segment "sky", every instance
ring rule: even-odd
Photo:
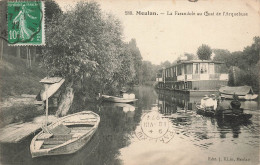
[[[242,51],[247,46],[252,44],[254,36],[260,36],[260,0],[199,0],[196,2],[190,2],[187,0],[106,0],[98,0],[103,11],[107,13],[111,13],[121,20],[123,28],[124,41],[129,41],[133,38],[135,38],[141,53],[143,60],[151,61],[154,64],[159,64],[162,62],[167,60],[172,62],[185,53],[191,53],[196,54],[198,47],[204,44],[209,45],[212,49],[216,48],[221,49],[226,49],[232,52],[235,51]],[[55,0],[61,7],[63,11],[68,10],[76,4],[79,0]],[[182,13],[187,12],[202,13],[202,16],[193,16],[175,15],[175,12]],[[229,16],[223,15],[223,12],[236,13],[247,13],[247,16]],[[160,15],[136,15],[136,11],[146,12],[150,11],[158,13]],[[135,15],[125,15],[125,11],[132,11]],[[204,12],[212,13],[215,15],[209,16],[204,15]],[[166,15],[167,12],[173,12],[173,15]],[[216,15],[218,11],[221,15]]]

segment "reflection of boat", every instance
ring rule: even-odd
[[[129,112],[135,111],[135,107],[133,105],[124,103],[114,103],[114,105],[118,107],[122,107],[124,112],[127,113],[125,112],[131,111]]]
[[[96,113],[89,111],[83,111],[78,113],[72,114],[61,118],[52,124],[46,127],[38,134],[33,138],[30,147],[32,157],[35,157],[51,155],[70,154],[76,152],[86,144],[91,138],[97,129],[100,121],[100,117]]]
[[[204,110],[206,109],[198,105],[196,105],[197,111],[198,114],[209,117],[214,117],[218,119],[232,120],[243,121],[249,120],[252,116],[252,114],[249,114],[243,113],[243,109],[242,108],[238,109],[230,109],[215,111],[212,109]]]
[[[220,92],[222,96],[226,96],[224,97],[228,99],[233,99],[233,95],[236,94],[238,97],[238,99],[243,100],[253,100],[257,98],[259,96],[253,92],[252,87],[248,86],[235,86],[237,87],[224,86],[219,89],[219,93]]]
[[[104,95],[102,95],[102,99],[105,101],[107,101],[119,103],[131,103],[136,101],[138,99],[132,98],[118,97],[114,96]]]

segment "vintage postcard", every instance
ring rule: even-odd
[[[260,160],[260,90],[259,86],[260,54],[260,0],[255,0],[0,0],[0,165],[36,164],[61,165],[233,165],[260,165]]]

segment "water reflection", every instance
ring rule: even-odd
[[[91,110],[100,115],[101,121],[98,130],[89,143],[82,149],[73,155],[53,156],[32,159],[29,150],[29,145],[32,137],[28,137],[23,143],[17,144],[1,144],[0,164],[58,164],[66,165],[73,164],[88,164],[92,165],[117,164],[185,164],[208,164],[208,156],[241,156],[250,158],[250,163],[255,165],[259,158],[259,106],[257,102],[242,102],[242,107],[246,109],[246,113],[250,113],[254,115],[249,122],[240,122],[221,120],[216,120],[215,118],[205,117],[197,114],[193,103],[200,101],[198,97],[190,98],[184,95],[162,91],[156,91],[151,87],[140,87],[134,89],[135,94],[138,101],[133,104],[109,103],[95,104],[97,103],[84,103],[78,99],[79,103],[74,106],[75,111],[69,113],[73,113],[84,110]],[[156,110],[160,114],[167,119],[174,132],[173,136],[166,144],[161,140],[150,140],[149,138],[142,140],[138,139],[136,132],[141,123],[143,115]]]
[[[220,119],[211,118],[202,116],[196,114],[195,109],[195,103],[201,99],[193,96],[193,98],[183,95],[174,93],[169,93],[166,91],[157,91],[159,100],[158,101],[158,105],[162,114],[171,119],[179,135],[188,138],[192,141],[194,145],[200,148],[209,150],[211,148],[217,153],[220,149],[213,145],[218,142],[217,138],[224,139],[231,139],[231,144],[227,145],[232,147],[232,145],[243,146],[244,144],[239,144],[233,139],[239,139],[239,141],[246,137],[250,137],[250,138],[246,144],[251,146],[252,148],[259,147],[259,142],[257,143],[258,138],[259,140],[259,131],[254,128],[259,128],[259,110],[258,103],[255,101],[248,101],[242,102],[241,107],[245,109],[245,112],[253,114],[253,118],[250,120],[245,122],[237,121],[232,121]],[[177,96],[179,98],[174,98]],[[259,151],[256,152],[259,153]]]

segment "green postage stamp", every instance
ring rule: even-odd
[[[41,1],[24,1],[20,2],[8,2],[8,40],[9,45],[20,46],[38,46],[45,45],[44,22],[44,3]]]

